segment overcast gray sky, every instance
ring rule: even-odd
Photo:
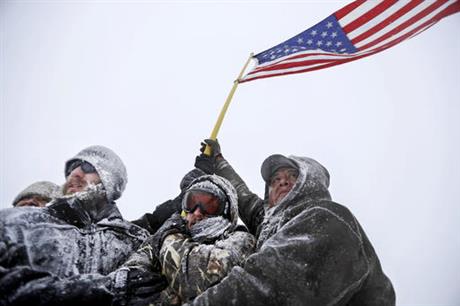
[[[49,180],[61,184],[64,180],[63,167],[66,160],[88,145],[99,144],[112,148],[126,164],[129,177],[127,189],[118,203],[121,211],[128,220],[153,210],[156,205],[179,194],[179,180],[192,167],[201,140],[208,137],[227,94],[250,52],[260,52],[310,27],[344,5],[338,1],[296,2],[226,1],[221,3],[173,1],[3,1],[0,8],[1,36],[1,138],[0,180],[1,208],[9,207],[16,193],[37,180]],[[460,13],[447,18],[417,37],[371,57],[320,71],[254,81],[239,85],[219,135],[223,153],[255,192],[262,196],[264,188],[259,165],[271,153],[291,154],[316,158],[331,173],[331,193],[334,200],[349,207],[361,223],[379,255],[383,268],[395,286],[398,305],[458,305],[460,298],[460,239],[459,234],[460,200],[460,100],[458,96],[460,81]]]

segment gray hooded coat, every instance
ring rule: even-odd
[[[70,174],[71,166],[75,161],[85,161],[94,166],[101,180],[100,184],[90,186],[84,191],[55,199],[45,208],[15,208],[0,211],[0,305],[59,305],[92,301],[100,306],[102,300],[110,303],[119,282],[126,286],[126,280],[117,281],[117,273],[108,274],[119,268],[148,236],[147,231],[123,219],[114,201],[121,196],[127,181],[126,169],[120,158],[110,149],[100,146],[92,146],[83,150],[66,163],[65,170],[66,177]]]
[[[114,203],[108,204],[100,213],[89,212],[89,206],[74,198],[58,200],[47,208],[13,208],[0,211],[0,305],[20,305],[30,303],[45,305],[60,305],[59,301],[68,304],[76,298],[80,299],[94,290],[94,300],[99,301],[101,296],[106,300],[111,300],[113,295],[111,291],[115,275],[111,278],[105,277],[126,261],[128,257],[147,238],[148,233],[139,227],[124,220]],[[17,269],[23,267],[33,272],[33,277],[16,273]],[[10,276],[16,274],[21,286],[8,290],[13,283]]]
[[[299,176],[292,190],[273,208],[267,210],[263,200],[251,192],[225,159],[221,159],[217,162],[216,173],[230,180],[238,192],[240,216],[257,238],[257,251],[250,256],[242,267],[236,267],[220,283],[204,292],[193,301],[194,305],[395,305],[395,295],[391,282],[383,272],[376,254],[371,244],[360,225],[350,211],[345,207],[332,201],[328,191],[329,177],[326,169],[314,160],[307,158],[290,157],[299,167]]]

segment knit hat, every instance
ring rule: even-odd
[[[120,197],[126,186],[127,182],[127,171],[121,159],[111,150],[102,146],[91,146],[81,151],[74,157],[66,162],[65,167],[65,176],[68,172],[68,170],[74,161],[81,160],[90,163],[96,170],[105,189],[108,202],[114,201]]]
[[[190,186],[188,187],[186,192],[195,191],[203,191],[213,195],[219,198],[220,202],[225,204],[224,212],[224,216],[227,217],[234,226],[236,225],[238,218],[238,205],[237,194],[235,189],[228,180],[222,177],[215,175],[202,175],[191,182]],[[182,205],[182,209],[185,209],[186,205],[187,193],[183,199]]]
[[[36,196],[44,198],[50,201],[54,198],[58,197],[60,194],[60,187],[52,182],[46,181],[39,181],[30,185],[18,194],[15,198],[12,204],[16,206],[18,202],[26,198]]]
[[[290,168],[297,169],[298,171],[298,167],[296,163],[292,160],[280,154],[274,154],[265,159],[261,167],[261,174],[265,182],[268,184],[270,181],[271,176],[279,169],[282,168]]]

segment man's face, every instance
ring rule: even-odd
[[[64,195],[67,195],[83,191],[90,185],[95,185],[101,182],[100,177],[92,166],[88,163],[80,165],[73,169],[67,177],[66,182],[64,186]],[[90,165],[91,167],[87,166]]]
[[[279,168],[272,176],[270,180],[269,189],[269,196],[268,203],[270,208],[278,204],[289,192],[293,187],[298,177],[298,170],[291,168]]]
[[[186,210],[187,214],[186,216],[187,228],[190,229],[193,225],[206,218],[215,216],[222,215],[223,211],[219,199],[215,196],[211,194],[204,192],[193,192],[186,195]]]
[[[15,206],[16,207],[23,207],[27,206],[32,207],[44,207],[47,205],[45,204],[49,202],[49,199],[39,196],[30,196],[32,197],[27,197],[20,200]]]

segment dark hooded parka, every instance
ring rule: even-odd
[[[225,159],[218,159],[216,166],[216,173],[230,180],[238,192],[240,216],[257,239],[257,251],[250,256],[242,267],[235,267],[224,280],[196,298],[191,304],[196,305],[389,305],[395,305],[395,295],[391,282],[384,274],[374,249],[360,225],[351,212],[345,207],[332,201],[328,191],[329,175],[326,169],[311,158],[289,157],[298,167],[299,175],[295,184],[289,193],[275,206],[269,209],[264,200],[251,192]]]

